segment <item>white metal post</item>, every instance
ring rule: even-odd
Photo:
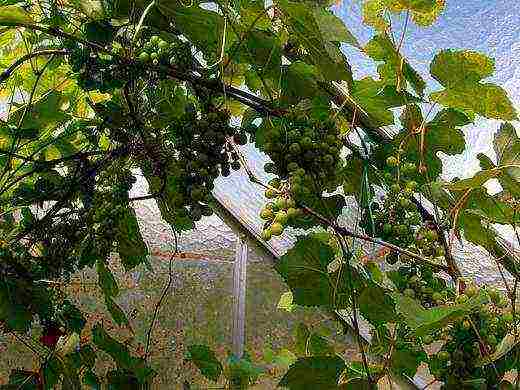
[[[240,236],[238,240],[234,267],[233,284],[233,332],[232,336],[233,352],[236,357],[241,358],[244,352],[245,340],[245,326],[246,304],[246,289],[248,250],[247,242]]]

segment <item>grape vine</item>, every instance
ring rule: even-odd
[[[362,359],[350,361],[313,330],[298,328],[296,348],[279,385],[292,389],[376,388],[378,382],[413,379],[423,363],[431,379],[442,388],[519,389],[520,341],[517,293],[520,265],[514,243],[495,228],[507,224],[517,240],[520,138],[511,122],[519,117],[502,87],[482,81],[494,73],[494,61],[478,52],[446,49],[434,56],[429,71],[441,88],[426,95],[426,82],[402,55],[408,24],[430,25],[441,15],[444,1],[363,1],[363,22],[374,29],[374,37],[363,46],[330,9],[333,1],[275,1],[269,6],[257,1],[214,3],[214,8],[180,2],[137,2],[119,1],[79,2],[36,0],[0,4],[1,95],[8,109],[0,121],[0,330],[24,341],[39,358],[39,368],[33,371],[12,370],[6,385],[27,388],[152,388],[158,375],[148,353],[155,320],[173,276],[157,303],[144,354],[130,346],[101,323],[92,324],[62,288],[80,270],[93,269],[114,327],[131,329],[131,320],[117,302],[120,287],[111,269],[118,263],[127,271],[149,266],[150,251],[142,235],[133,206],[138,200],[153,199],[174,233],[187,231],[215,211],[215,180],[244,172],[267,198],[258,216],[263,222],[260,238],[266,242],[296,228],[302,234],[274,267],[289,287],[292,307],[313,307],[353,332]],[[494,158],[479,154],[480,171],[471,177],[444,181],[439,152],[453,156],[465,152],[463,126],[472,126],[479,117],[503,121],[493,140]],[[223,364],[206,345],[192,345],[186,352],[186,364],[197,366],[203,376],[231,388],[247,388],[266,375],[250,356],[232,356]],[[453,249],[453,241],[480,246],[497,266],[504,289],[484,285],[464,275],[465,263]],[[378,77],[354,78],[340,42],[362,52],[376,63]],[[247,147],[256,146],[268,159],[264,169],[270,180],[259,179],[248,166]],[[100,373],[95,364],[101,350],[116,363],[110,371]],[[148,183],[149,194],[133,198],[131,194],[139,174]],[[396,42],[392,21],[399,14],[407,16],[400,39]],[[372,338],[367,348],[361,335],[362,317]],[[493,178],[502,189],[492,196],[485,186]],[[27,336],[36,327],[42,332],[39,338]],[[392,125],[393,136],[383,129]],[[374,245],[382,251],[375,257]]]

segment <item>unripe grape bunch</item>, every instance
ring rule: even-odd
[[[380,203],[372,203],[371,208],[375,231],[375,235],[386,241],[405,248],[413,252],[440,262],[444,259],[445,251],[440,241],[435,226],[429,221],[423,221],[413,197],[418,185],[414,180],[410,179],[416,172],[415,163],[403,161],[394,156],[387,157],[386,165],[392,172],[386,172],[383,179],[388,188],[387,192]],[[369,232],[370,225],[369,214],[366,210],[362,220],[363,227]],[[387,256],[387,262],[394,265],[398,260],[397,253],[392,253]]]
[[[340,153],[342,145],[337,128],[333,120],[319,122],[297,117],[293,115],[279,126],[272,127],[266,134],[266,141],[263,148],[273,162],[265,166],[266,171],[273,173],[284,179],[291,179],[291,194],[296,198],[317,185],[321,188],[334,190],[337,186],[337,171],[340,164]]]
[[[157,35],[153,35],[144,44],[143,49],[138,55],[139,60],[144,63],[150,62],[154,65],[169,65],[184,69],[189,69],[193,66],[191,49],[189,44],[175,37],[167,41]]]
[[[230,117],[229,112],[214,108],[208,112],[202,112],[198,116],[193,109],[186,112],[179,121],[172,123],[169,129],[169,134],[178,151],[177,156],[169,158],[167,171],[176,172],[175,178],[165,178],[174,182],[176,190],[174,202],[177,213],[181,216],[189,215],[193,220],[198,221],[203,216],[210,216],[212,212],[208,204],[211,200],[210,194],[214,187],[214,180],[220,175],[229,176],[231,171],[240,169],[239,157],[232,144],[244,144],[247,140],[239,129],[230,126],[229,121]]]
[[[508,302],[505,296],[497,290],[492,288],[486,288],[491,301],[487,304],[483,305],[471,315],[461,318],[455,323],[445,328],[438,334],[424,337],[423,341],[426,345],[438,338],[444,341],[442,348],[430,358],[430,371],[435,378],[444,383],[442,389],[448,389],[463,385],[472,380],[483,380],[487,388],[494,388],[497,372],[501,378],[511,363],[507,360],[515,358],[511,356],[506,356],[495,361],[493,365],[479,365],[478,363],[495,352],[499,343],[508,333],[513,332],[515,318],[508,308]],[[464,304],[482,292],[480,288],[471,283],[463,293],[456,297],[455,304]]]
[[[291,221],[297,218],[302,214],[302,210],[296,207],[296,202],[289,193],[289,183],[276,178],[269,182],[270,188],[266,189],[265,196],[272,201],[266,204],[260,213],[260,217],[265,221],[264,227],[262,233],[262,239],[268,241],[274,236],[278,236],[282,234],[284,230]]]

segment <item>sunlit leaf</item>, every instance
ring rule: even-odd
[[[491,75],[495,68],[494,61],[479,53],[470,51],[443,50],[434,57],[430,67],[431,75],[446,88],[441,91],[432,93],[430,97],[435,101],[446,106],[460,109],[487,117],[506,120],[512,120],[517,118],[516,112],[504,89],[494,84],[480,82]],[[480,97],[475,100],[475,96]]]

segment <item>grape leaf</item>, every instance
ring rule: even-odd
[[[395,310],[395,304],[392,298],[380,287],[368,287],[362,291],[358,299],[359,308],[363,317],[375,325],[379,325],[390,322],[396,322],[396,318],[397,314]]]
[[[404,150],[403,155],[410,161],[416,161],[423,162],[427,169],[428,177],[419,173],[413,178],[420,183],[424,183],[426,179],[434,180],[439,176],[442,171],[442,162],[438,156],[438,152],[442,152],[449,155],[455,155],[463,152],[465,147],[465,139],[460,127],[470,123],[470,119],[461,111],[453,109],[446,109],[441,111],[435,116],[433,120],[424,125],[424,138],[422,138],[420,133],[414,136],[409,136],[410,132],[417,132],[418,128],[417,126],[422,120],[421,116],[414,119],[408,114],[414,106],[408,106],[401,117],[401,120],[406,127],[412,126],[408,130],[400,133],[393,141],[393,147],[399,147]],[[423,146],[423,155],[421,152],[421,142]],[[392,147],[387,147],[389,153]],[[382,162],[387,158],[382,156]]]
[[[518,118],[515,110],[504,89],[491,83],[480,83],[483,79],[491,76],[495,69],[494,61],[482,54],[470,51],[443,50],[435,56],[430,66],[430,74],[446,89],[430,94],[431,99],[445,106],[464,110],[471,114],[475,113],[488,118],[511,120]]]
[[[387,85],[382,81],[377,81],[369,77],[359,80],[355,80],[353,84],[352,97],[359,106],[360,110],[369,116],[370,124],[375,127],[389,125],[394,123],[394,115],[389,109],[407,105],[405,104],[416,102],[417,98],[405,92],[400,93],[396,90],[395,86]]]
[[[125,326],[129,325],[129,322],[127,317],[123,310],[121,309],[119,305],[118,306],[111,297],[105,296],[105,303],[108,310],[111,316],[117,325],[121,326]]]
[[[114,276],[108,267],[104,260],[100,259],[97,262],[98,283],[102,290],[105,296],[110,297],[115,297],[119,295],[119,289],[116,281]]]
[[[392,354],[391,359],[391,363],[392,371],[400,375],[405,375],[411,378],[414,377],[420,364],[427,361],[427,357],[426,353],[422,350],[415,350],[408,345],[403,343],[396,348]]]
[[[187,359],[195,364],[199,369],[204,376],[209,379],[216,382],[219,378],[223,370],[222,364],[220,362],[217,358],[215,354],[208,346],[204,345],[192,345],[188,347],[188,354]]]
[[[355,36],[348,30],[343,21],[329,10],[319,7],[313,9],[314,17],[324,40],[331,42],[344,42],[358,48],[360,45]]]
[[[157,6],[161,13],[170,19],[180,31],[202,51],[207,58],[213,60],[217,59],[220,54],[220,50],[222,43],[222,37],[224,33],[224,18],[215,12],[201,8],[195,4],[192,6],[180,6],[178,2],[164,1],[160,1]],[[228,27],[225,32],[226,36],[225,44],[228,49],[236,39],[233,29]]]
[[[304,323],[300,323],[297,328],[295,333],[296,343],[296,349],[297,353],[301,356],[317,356],[334,355],[334,348],[325,337],[313,332],[310,332],[306,325]]]
[[[61,106],[60,101],[63,97],[62,92],[53,91],[36,101],[32,103],[25,116],[22,115],[27,107],[25,104],[20,106],[9,115],[9,122],[18,127],[25,129],[48,129],[69,118],[69,115],[60,109]],[[23,116],[23,120],[20,126],[18,125]]]
[[[19,5],[2,5],[0,8],[0,25],[9,25],[19,23],[30,23],[33,21],[31,15],[27,12]]]
[[[132,356],[126,346],[113,338],[103,329],[101,325],[97,324],[92,328],[92,339],[94,344],[99,348],[110,355],[117,364],[118,366],[135,374],[141,384],[145,383],[147,380],[155,375],[154,371],[148,367],[143,359]]]
[[[417,73],[397,50],[387,34],[380,34],[373,37],[364,48],[365,52],[376,61],[382,61],[385,63],[378,66],[378,73],[385,84],[394,85],[398,91],[406,90],[406,82],[410,85],[419,96],[423,95],[426,84],[418,72]]]
[[[335,260],[335,250],[328,242],[329,234],[311,234],[307,236],[299,237],[296,243],[280,260],[276,268],[291,289],[294,303],[303,306],[322,306],[332,308],[346,308],[349,304],[349,285],[346,271],[340,267],[339,270],[329,273],[328,265]],[[352,282],[357,288],[364,282],[356,270],[352,276]]]
[[[9,375],[9,379],[8,383],[13,386],[6,387],[0,386],[0,388],[10,389],[31,390],[38,390],[39,386],[39,373],[37,372],[23,370],[17,369],[12,369]]]
[[[117,231],[116,236],[118,251],[121,261],[126,271],[128,271],[134,268],[138,265],[145,262],[148,254],[148,249],[144,241],[139,228],[135,212],[131,207],[126,207],[124,210],[124,215],[120,217],[117,223]]]
[[[290,101],[295,103],[303,99],[312,97],[318,94],[318,80],[320,79],[318,71],[316,67],[301,61],[296,61],[283,69],[281,84],[284,97]]]
[[[329,357],[323,356],[318,357],[306,357],[300,358],[294,363],[290,367],[288,371],[280,381],[278,385],[294,390],[305,390],[309,389],[324,390],[336,389],[341,374],[345,367],[345,362],[338,356]]]
[[[320,71],[324,78],[330,81],[335,80],[351,80],[352,77],[350,68],[344,56],[340,50],[339,45],[331,42],[324,38],[320,29],[319,22],[323,23],[323,17],[320,12],[314,13],[312,8],[307,4],[298,3],[285,0],[278,0],[277,2],[285,17],[285,22],[292,30],[299,43],[305,47],[307,54],[305,59],[308,63],[316,66]],[[330,32],[326,31],[328,37]],[[318,14],[318,20],[315,18]]]
[[[482,290],[478,295],[469,299],[467,303],[448,306],[439,306],[428,309],[423,308],[417,301],[413,299],[396,292],[391,294],[396,303],[396,311],[402,316],[405,323],[414,331],[417,336],[425,335],[442,328],[446,325],[455,321],[462,317],[467,315],[476,310],[489,301],[489,297],[486,292]]]
[[[388,19],[386,16],[387,11],[398,13],[405,11],[411,12],[412,19],[415,23],[421,26],[429,26],[436,20],[444,8],[445,4],[445,0],[366,0],[363,5],[363,22],[368,25],[382,32],[387,31],[390,26]]]
[[[503,188],[515,197],[520,198],[520,140],[514,127],[509,122],[501,125],[500,129],[495,135],[493,144],[497,157],[497,165],[500,167],[505,167],[498,179]]]

